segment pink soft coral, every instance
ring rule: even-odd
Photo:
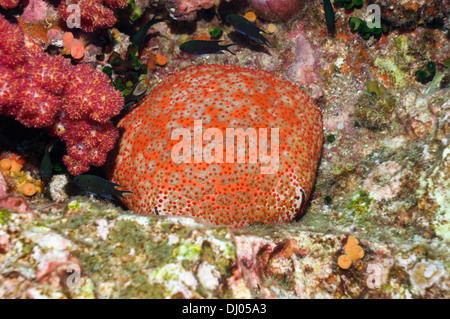
[[[28,5],[24,8],[24,11],[22,16],[23,22],[28,23],[35,23],[44,20],[46,12],[48,5],[44,0],[29,0],[29,1]]]
[[[9,23],[0,14],[0,33],[7,35],[0,46],[0,115],[13,116],[26,127],[44,127],[49,128],[51,133],[60,137],[67,144],[67,154],[63,160],[72,174],[80,174],[88,170],[91,165],[100,166],[105,162],[107,153],[112,149],[118,136],[117,130],[109,120],[119,113],[124,101],[120,92],[115,90],[109,83],[109,78],[104,74],[94,69],[89,65],[82,65],[72,66],[67,60],[60,56],[52,57],[43,52],[41,48],[18,27]]]
[[[215,0],[166,0],[162,2],[165,6],[167,10],[174,19],[186,20],[191,21],[195,20],[197,11],[203,9],[209,9],[214,6]]]

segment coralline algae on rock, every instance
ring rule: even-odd
[[[307,95],[296,86],[269,73],[226,65],[209,65],[188,68],[171,76],[161,85],[152,91],[143,103],[121,121],[118,126],[125,130],[112,176],[121,186],[134,192],[125,201],[129,208],[139,213],[149,214],[194,216],[208,222],[238,227],[257,222],[276,222],[291,221],[301,212],[312,189],[322,144],[322,120],[320,111]],[[185,141],[183,148],[178,146]]]

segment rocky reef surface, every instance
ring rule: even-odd
[[[343,252],[347,237],[344,232],[330,231],[323,233],[307,223],[252,227],[234,232],[224,227],[208,226],[195,222],[192,218],[145,216],[124,213],[114,206],[83,198],[77,198],[64,205],[52,205],[40,210],[26,209],[19,213],[6,210],[0,210],[0,247],[1,283],[0,294],[2,298],[385,298],[445,298],[448,294],[448,259],[442,258],[448,253],[448,244],[438,239],[424,239],[419,236],[388,242],[371,238],[370,233],[358,234],[365,256],[345,271],[338,266],[337,259]]]
[[[438,10],[437,5],[446,1],[393,0],[364,2],[364,6],[348,11],[336,6],[336,32],[330,36],[325,24],[322,0],[307,1],[299,14],[287,23],[258,20],[257,25],[265,31],[273,24],[275,31],[267,35],[273,47],[259,47],[247,42],[216,18],[204,19],[202,11],[177,25],[157,24],[148,32],[152,35],[142,56],[148,67],[147,86],[151,89],[175,71],[194,64],[227,63],[274,73],[298,85],[316,101],[323,114],[324,142],[315,185],[305,213],[299,220],[288,224],[254,225],[234,230],[202,223],[190,218],[137,215],[105,200],[72,196],[65,187],[69,179],[66,175],[57,175],[41,192],[33,161],[12,172],[13,168],[3,169],[0,175],[0,297],[5,298],[403,298],[450,298],[450,221],[450,115],[448,15],[444,6]],[[202,37],[218,25],[224,30],[223,40],[239,42],[240,46],[233,49],[236,54],[193,56],[180,51],[177,46],[192,37]],[[390,23],[389,33],[367,39],[350,30],[348,21],[351,16],[366,18],[368,3],[380,4],[383,21]],[[346,249],[350,236],[356,237],[364,253],[355,259]],[[125,55],[128,36],[116,30],[116,51]],[[427,82],[415,75],[425,69],[431,61],[435,66],[435,75]],[[28,197],[19,196],[25,182],[39,185],[36,194]],[[224,2],[210,10],[231,10],[234,2]],[[163,2],[163,8],[180,8],[181,1]],[[210,1],[198,2],[197,9],[210,8]],[[343,254],[351,260],[348,267],[338,261]],[[154,62],[158,54],[168,58],[164,64]],[[190,35],[180,32],[181,26],[189,27]]]

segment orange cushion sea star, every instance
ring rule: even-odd
[[[289,222],[301,213],[313,186],[321,150],[323,134],[321,113],[316,104],[301,90],[289,82],[269,73],[227,65],[205,65],[187,68],[170,76],[147,96],[145,100],[118,124],[124,131],[112,176],[113,181],[134,192],[125,201],[129,208],[139,213],[166,215],[191,216],[208,222],[239,227],[258,222]],[[216,144],[204,139],[198,144],[194,137],[192,156],[186,157],[184,162],[176,163],[173,152],[178,156],[180,138],[173,139],[172,133],[177,129],[186,129],[191,137],[209,131],[223,133],[210,137]],[[254,129],[257,138],[246,137],[245,162],[238,161],[239,138],[233,138],[231,145],[226,143],[226,131],[230,128]],[[269,148],[268,157],[274,156],[275,150],[279,151],[279,165],[274,173],[262,174],[268,166],[260,153],[262,143],[259,137],[270,136],[267,142]],[[222,159],[224,164],[205,159],[205,151],[210,145],[219,145],[223,148],[210,148],[213,159]],[[251,150],[259,154],[257,162],[249,162]],[[271,132],[279,128],[279,145]],[[201,119],[201,132],[193,128]],[[231,154],[232,161],[225,160]],[[235,147],[229,150],[232,143]]]

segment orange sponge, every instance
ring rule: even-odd
[[[24,194],[26,196],[32,196],[37,192],[36,187],[34,184],[30,183],[24,183],[26,184],[22,185],[21,190],[22,194]]]
[[[352,260],[346,255],[340,255],[338,259],[338,266],[343,269],[347,269],[350,268],[351,264],[352,264]]]

